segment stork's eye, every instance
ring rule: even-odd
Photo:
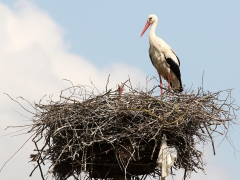
[[[153,17],[148,18],[151,20],[152,18]]]

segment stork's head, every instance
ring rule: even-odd
[[[147,23],[148,21],[151,25],[152,24],[156,21],[158,21],[158,17],[154,14],[152,14],[148,16]]]
[[[142,36],[151,24],[153,24],[153,23],[158,21],[158,19],[156,15],[152,14],[148,16],[147,22],[140,36]]]

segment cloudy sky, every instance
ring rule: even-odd
[[[37,101],[46,94],[54,94],[57,98],[61,90],[70,85],[61,79],[69,79],[75,84],[90,84],[91,80],[100,90],[104,88],[109,74],[111,75],[110,86],[114,88],[119,81],[124,81],[130,76],[133,83],[144,85],[146,77],[156,76],[157,74],[148,57],[148,30],[142,38],[139,37],[149,14],[155,14],[160,18],[156,34],[165,40],[175,51],[180,59],[183,84],[188,88],[196,89],[201,85],[202,75],[204,71],[204,89],[214,92],[220,90],[234,88],[233,95],[237,104],[240,104],[240,61],[239,54],[240,48],[239,44],[240,40],[240,1],[236,0],[229,1],[205,0],[195,2],[188,0],[171,2],[167,1],[150,1],[140,2],[136,0],[127,2],[95,1],[31,0],[0,0],[0,137],[0,167],[14,154],[29,137],[29,135],[15,136],[1,136],[13,132],[14,129],[3,130],[8,126],[29,124],[28,117],[32,115],[25,112],[15,103],[8,98],[4,93],[11,95],[14,99],[21,96],[32,102]],[[207,163],[205,176],[202,172],[192,174],[192,178],[196,180],[204,179],[211,180],[240,179],[240,155],[235,149],[240,151],[240,145],[239,141],[240,133],[239,127],[235,126],[230,131],[234,148],[226,141],[219,145],[223,137],[216,137],[216,157],[212,154],[211,143],[203,149]],[[34,165],[28,162],[29,156],[34,148],[29,141],[19,152],[4,168],[0,174],[0,179],[28,179],[41,180],[38,171],[30,178],[29,175]],[[174,179],[181,179],[180,174]]]

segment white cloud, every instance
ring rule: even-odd
[[[45,94],[54,94],[58,95],[61,90],[69,85],[69,84],[60,80],[64,79],[69,79],[75,84],[89,84],[90,78],[99,89],[104,88],[107,80],[108,74],[111,74],[110,87],[114,87],[119,81],[124,81],[130,76],[133,82],[145,82],[145,75],[139,69],[122,64],[114,63],[107,67],[100,69],[79,55],[68,52],[68,46],[63,39],[64,31],[48,14],[27,1],[20,1],[12,8],[0,3],[0,87],[0,135],[11,132],[2,130],[9,125],[19,125],[28,123],[25,118],[13,111],[12,108],[29,117],[30,115],[22,110],[18,105],[10,100],[3,92],[10,94],[13,97],[22,96],[32,102],[35,100],[37,101]],[[0,179],[27,179],[30,172],[33,167],[31,163],[26,163],[29,161],[28,157],[33,148],[30,141],[6,166],[0,174]],[[22,136],[13,138],[5,137],[0,137],[0,166],[21,146],[28,136]],[[38,173],[32,179],[41,179]]]

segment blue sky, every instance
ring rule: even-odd
[[[103,67],[114,62],[119,62],[140,68],[145,74],[149,75],[156,74],[155,69],[151,66],[146,66],[149,62],[147,50],[149,45],[147,34],[141,38],[138,38],[144,25],[148,15],[154,13],[158,15],[159,19],[159,24],[157,30],[157,35],[163,38],[177,53],[182,63],[181,68],[183,79],[183,83],[187,85],[193,83],[196,88],[201,80],[202,71],[205,71],[206,87],[219,89],[231,87],[236,87],[235,83],[229,81],[230,77],[224,74],[226,68],[231,69],[233,73],[238,71],[238,66],[240,63],[237,59],[236,53],[238,49],[240,22],[238,22],[240,2],[234,1],[203,1],[199,2],[187,1],[169,2],[171,1],[147,2],[132,1],[127,3],[116,1],[106,1],[102,2],[92,1],[72,1],[71,3],[64,1],[34,1],[38,7],[44,9],[58,23],[65,29],[65,41],[71,44],[70,52],[79,54],[95,64],[99,67]],[[219,73],[218,78],[211,76],[212,72]],[[227,61],[231,62],[226,67]],[[190,72],[193,79],[189,78]]]
[[[140,35],[149,14],[157,14],[159,21],[156,34],[167,42],[175,51],[181,62],[182,83],[188,88],[192,87],[195,91],[201,85],[202,75],[204,70],[204,89],[214,92],[220,90],[234,88],[233,95],[237,104],[240,104],[240,73],[239,69],[240,65],[239,51],[240,33],[240,1],[235,0],[229,1],[189,1],[130,1],[126,2],[118,1],[92,1],[34,0],[30,1],[24,0],[0,0],[0,77],[1,91],[0,96],[1,100],[0,109],[0,135],[5,134],[4,128],[8,125],[22,124],[24,119],[13,110],[22,111],[1,92],[6,92],[15,97],[22,96],[31,101],[38,101],[44,94],[59,93],[62,88],[67,86],[61,79],[69,79],[78,84],[87,84],[91,78],[100,87],[104,87],[108,74],[111,74],[112,82],[125,81],[129,75],[135,83],[144,83],[146,76],[152,77],[157,74],[149,59],[148,52],[149,45],[148,38],[148,31],[140,39]],[[224,141],[220,146],[216,148],[217,154],[213,156],[210,143],[205,149],[207,164],[206,168],[207,176],[202,173],[193,174],[193,179],[240,179],[240,155],[236,151],[234,155],[234,150],[228,142]],[[6,167],[0,174],[0,179],[20,179],[27,179],[32,167],[29,163],[25,166],[28,160],[28,156],[31,152],[31,145],[27,145]],[[7,145],[0,149],[1,159],[3,163],[27,137],[21,139],[20,137],[7,139],[0,137],[0,143]],[[231,133],[232,140],[236,148],[240,150],[239,136],[240,132],[239,128],[235,126]],[[217,137],[215,142],[220,142],[222,137]],[[12,173],[12,167],[16,167],[16,173]],[[34,179],[41,178],[36,175]]]

